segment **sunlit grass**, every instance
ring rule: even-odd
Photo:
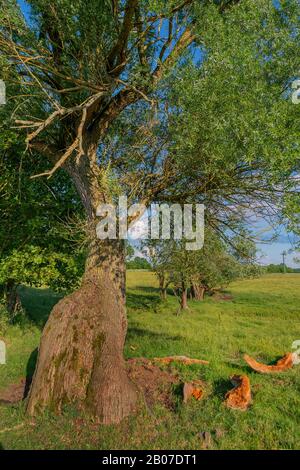
[[[24,416],[24,405],[0,408],[0,430],[24,422],[25,427],[0,434],[0,440],[4,448],[88,448],[110,449],[122,448],[175,449],[200,449],[199,433],[206,431],[211,433],[214,449],[290,449],[300,448],[300,366],[282,374],[270,375],[261,375],[249,370],[242,357],[245,352],[269,363],[290,350],[293,341],[300,338],[300,275],[294,274],[264,276],[259,279],[236,282],[227,289],[234,298],[230,301],[216,301],[210,298],[201,303],[190,302],[190,310],[177,316],[178,300],[170,294],[166,303],[160,303],[155,274],[144,271],[128,272],[127,278],[129,327],[125,351],[126,357],[144,356],[150,357],[178,354],[210,360],[210,366],[177,366],[182,379],[201,378],[207,382],[209,392],[203,401],[178,406],[175,413],[158,406],[151,412],[142,409],[138,415],[124,421],[121,425],[107,428],[85,420],[73,409],[66,410],[63,415],[57,416],[47,413],[33,421]],[[23,326],[10,326],[4,334],[8,349],[8,361],[6,366],[0,366],[0,382],[3,387],[25,375],[28,361],[37,345],[41,328],[51,308],[58,298],[50,292],[23,288],[21,292],[22,300],[33,323]],[[246,412],[227,410],[222,404],[226,392],[230,387],[229,376],[235,373],[247,373],[250,377],[253,394],[253,406]]]

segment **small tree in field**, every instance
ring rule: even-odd
[[[166,301],[167,295],[167,289],[171,282],[169,273],[170,269],[172,244],[168,241],[162,240],[149,240],[148,243],[144,243],[143,246],[151,264],[151,266],[156,275],[158,279],[161,299]]]
[[[205,292],[211,292],[215,289],[224,287],[240,276],[241,271],[241,267],[237,261],[226,250],[225,244],[210,230],[206,230],[206,235],[203,248],[197,251],[186,251],[184,242],[171,242],[171,254],[168,265],[169,275],[175,286],[178,287],[181,294],[181,309],[187,309],[188,295],[190,289],[191,297],[199,301],[203,301]]]
[[[230,241],[230,245],[226,245],[214,231],[208,228],[205,231],[204,247],[200,250],[194,251],[186,250],[185,240],[151,240],[146,244],[153,269],[158,277],[162,299],[166,299],[166,289],[168,285],[173,284],[175,292],[179,292],[181,309],[185,311],[188,307],[188,292],[190,292],[190,297],[198,301],[202,301],[206,292],[211,293],[228,285],[235,280],[241,277],[251,277],[259,274],[259,270],[253,263],[256,253],[255,245],[246,239],[245,234],[233,237]]]

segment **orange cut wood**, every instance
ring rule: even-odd
[[[194,398],[198,401],[202,399],[204,393],[203,389],[199,386],[200,382],[201,381],[192,381],[194,382],[190,382],[184,383],[183,390],[183,402],[186,403],[188,402],[190,398]]]
[[[246,375],[232,375],[231,380],[232,384],[233,382],[234,388],[226,393],[225,400],[224,404],[229,408],[244,411],[248,409],[252,402],[250,380]]]
[[[152,360],[157,361],[162,363],[167,364],[168,364],[172,362],[180,362],[187,365],[196,364],[203,364],[208,365],[209,361],[199,359],[195,359],[184,356],[169,356],[167,357],[157,357]]]
[[[294,362],[294,357],[295,353],[286,353],[282,358],[278,360],[276,364],[272,365],[268,365],[257,362],[255,359],[250,356],[246,354],[244,355],[244,359],[251,368],[256,371],[262,373],[272,373],[281,372],[289,369],[293,366]]]

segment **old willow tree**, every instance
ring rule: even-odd
[[[52,312],[42,335],[37,366],[28,402],[28,412],[32,414],[48,406],[59,409],[63,403],[81,401],[105,423],[118,422],[133,410],[136,402],[136,393],[126,374],[123,349],[127,326],[125,307],[125,267],[123,242],[118,240],[99,241],[96,236],[96,212],[99,204],[113,201],[115,194],[127,192],[134,201],[141,200],[145,203],[155,199],[172,200],[173,188],[177,188],[177,201],[181,192],[187,197],[186,189],[191,186],[192,196],[201,192],[202,184],[197,183],[198,171],[193,178],[190,165],[185,175],[176,150],[168,152],[169,136],[164,130],[166,117],[176,109],[164,105],[168,87],[189,55],[194,55],[194,62],[210,57],[213,34],[215,45],[219,40],[217,26],[223,31],[231,17],[226,33],[230,37],[230,25],[236,28],[240,23],[244,38],[251,34],[252,50],[246,40],[245,58],[265,62],[269,59],[259,47],[263,41],[272,46],[272,38],[281,37],[277,31],[286,30],[287,37],[297,37],[287,26],[287,15],[283,11],[281,21],[274,19],[277,14],[272,1],[222,0],[80,0],[29,0],[31,16],[26,22],[18,9],[15,1],[7,0],[0,14],[0,52],[23,81],[16,107],[14,114],[20,127],[27,129],[27,147],[37,158],[45,161],[45,172],[34,176],[50,178],[57,170],[66,172],[73,181],[85,209],[89,252],[81,288],[58,303]],[[157,135],[151,149],[152,127],[160,120],[163,133]],[[141,122],[141,126],[132,126],[132,121]],[[238,182],[238,173],[229,181]],[[282,2],[290,8],[292,14],[291,2]],[[237,46],[243,50],[243,38]],[[184,156],[189,163],[188,150]],[[206,35],[210,42],[206,48]],[[260,42],[261,29],[264,37]]]

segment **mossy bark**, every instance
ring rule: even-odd
[[[104,424],[117,423],[133,411],[136,401],[136,391],[127,376],[123,354],[124,343],[127,329],[127,322],[125,306],[125,253],[123,240],[99,240],[96,236],[96,210],[99,203],[103,201],[103,193],[99,187],[98,171],[96,166],[89,168],[89,160],[83,159],[80,163],[82,167],[74,171],[69,167],[70,173],[85,206],[90,230],[90,247],[81,288],[59,302],[53,309],[43,332],[40,345],[37,365],[28,400],[27,412],[32,415],[47,407],[59,411],[64,403],[80,402],[95,414]]]
[[[80,402],[94,414],[98,416],[103,423],[116,423],[133,410],[136,398],[135,390],[127,377],[123,355],[123,349],[127,326],[125,307],[125,280],[124,259],[120,241],[101,242],[96,240],[88,260],[86,272],[80,289],[62,300],[55,306],[44,329],[39,350],[38,362],[31,389],[27,408],[28,414],[36,414],[46,407],[59,411],[64,403]],[[97,252],[101,250],[101,256]]]

